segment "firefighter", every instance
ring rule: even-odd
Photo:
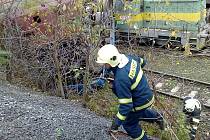
[[[103,46],[103,47],[99,49],[96,62],[105,66],[109,71],[113,72],[114,76],[113,86],[112,89],[114,94],[118,97],[119,105],[118,112],[111,126],[111,131],[116,132],[121,125],[125,129],[129,136],[136,140],[146,140],[148,139],[146,135],[144,130],[140,127],[139,121],[142,120],[153,123],[155,122],[159,125],[161,129],[164,129],[163,118],[158,112],[150,108],[154,101],[154,97],[142,69],[146,63],[143,58],[138,57],[119,53],[117,48],[114,45],[108,44]]]
[[[202,109],[201,106],[202,106],[199,100],[194,98],[194,97],[187,96],[189,97],[185,97],[184,100],[183,112],[186,114],[187,122],[190,126],[190,131],[189,135],[191,140],[195,140],[196,134],[196,132],[198,128],[200,121],[201,113]]]

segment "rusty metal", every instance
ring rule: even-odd
[[[61,17],[65,15],[66,20],[71,20],[73,19],[80,14],[77,8],[75,8],[75,0],[64,0],[58,1],[54,0],[50,0],[47,2],[38,4],[38,6],[31,7],[30,9],[26,9],[25,10],[23,6],[16,7],[16,9],[7,15],[13,23],[14,24],[20,28],[23,35],[28,36],[34,35],[37,34],[43,35],[52,36],[53,32],[55,32],[54,27],[59,24],[58,23],[58,17]],[[63,9],[64,6],[69,8],[67,8]],[[58,11],[56,11],[56,7]]]

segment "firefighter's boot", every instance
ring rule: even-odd
[[[163,118],[163,114],[161,113],[159,118],[158,118],[156,122],[161,130],[165,130],[165,123]]]

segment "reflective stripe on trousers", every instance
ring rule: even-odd
[[[136,140],[140,140],[144,137],[145,131],[143,129],[141,135],[137,138],[133,139]]]
[[[131,111],[137,111],[147,108],[153,104],[154,102],[154,95],[151,100],[147,103],[141,106],[137,107],[136,107]]]
[[[126,118],[127,117],[122,115],[118,112],[116,116],[121,120],[125,120]]]
[[[118,99],[119,103],[121,104],[125,104],[132,103],[132,98],[124,98],[122,99]]]

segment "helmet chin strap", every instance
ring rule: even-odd
[[[127,57],[123,54],[122,53],[119,57],[119,62],[118,66],[119,68],[123,68],[129,61]]]

